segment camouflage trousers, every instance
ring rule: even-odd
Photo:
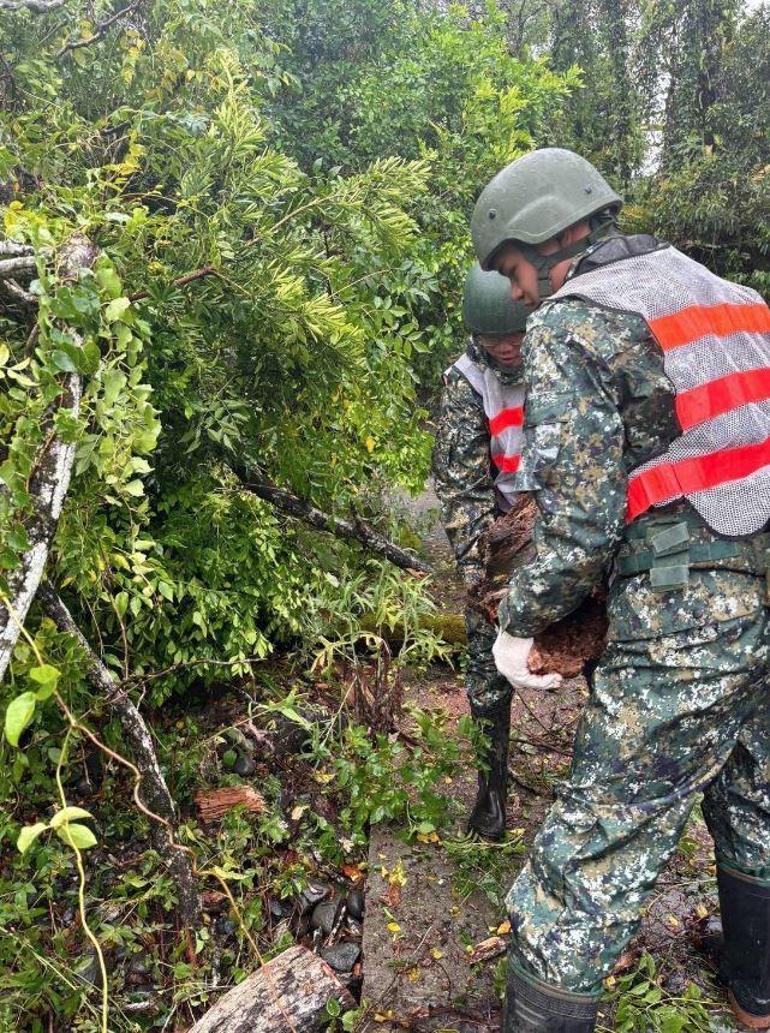
[[[685,591],[656,598],[639,577],[615,583],[610,600],[610,642],[592,678],[591,694],[577,731],[572,770],[534,843],[530,859],[507,895],[513,933],[511,962],[527,973],[577,993],[595,994],[638,925],[640,911],[659,874],[674,851],[691,810],[702,794],[704,815],[714,840],[719,865],[770,882],[770,625],[764,604],[764,579],[726,571],[691,571],[691,584]]]
[[[507,680],[498,673],[492,654],[492,648],[497,635],[497,628],[476,611],[469,607],[465,611],[467,646],[466,689],[470,703],[475,707],[483,710],[498,705],[511,697],[512,689]]]

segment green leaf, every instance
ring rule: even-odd
[[[20,736],[32,719],[35,711],[36,697],[33,692],[25,692],[14,699],[8,706],[5,719],[5,733],[8,743],[17,748]]]
[[[44,831],[49,827],[43,822],[38,822],[33,825],[23,827],[19,834],[16,845],[21,854],[24,854],[40,835]]]
[[[7,363],[10,356],[10,352],[8,347],[5,343],[0,343],[0,366],[5,366]]]
[[[130,300],[126,297],[117,297],[110,301],[106,307],[104,315],[107,322],[113,322],[119,319],[126,311],[130,305]]]
[[[109,266],[102,266],[95,271],[96,279],[100,286],[111,298],[115,298],[119,297],[121,290],[121,281],[114,269]]]
[[[125,349],[131,340],[133,335],[129,327],[122,323],[119,323],[114,329],[115,338],[118,345],[121,349]]]
[[[124,616],[127,610],[129,602],[129,597],[127,592],[121,590],[115,598],[114,602],[115,608],[121,618]]]
[[[91,339],[84,343],[82,351],[82,359],[80,364],[82,372],[89,374],[95,373],[98,368],[101,361],[101,351],[97,342]]]
[[[56,688],[61,672],[56,668],[48,664],[44,664],[30,670],[29,675],[30,679],[41,687],[35,691],[35,696],[38,701],[42,701],[47,699],[52,695]]]
[[[164,581],[158,581],[158,589],[161,595],[169,601],[173,601],[174,595],[173,586]]]
[[[93,816],[87,811],[82,808],[75,806],[68,806],[61,809],[54,815],[50,821],[50,827],[56,829],[76,819],[91,819]]]
[[[64,372],[77,372],[78,368],[70,356],[62,350],[56,349],[51,353],[51,360],[56,368]]]
[[[105,404],[112,407],[120,393],[124,388],[127,382],[126,376],[118,370],[111,369],[105,372],[103,379],[103,395]]]
[[[92,831],[86,826],[77,824],[65,824],[56,830],[58,836],[69,846],[82,850],[89,849],[97,844],[96,838]]]
[[[132,496],[136,497],[140,497],[144,495],[144,486],[142,481],[138,479],[135,479],[128,482],[124,485],[125,490]]]

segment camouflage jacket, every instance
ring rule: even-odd
[[[473,585],[483,574],[483,560],[479,552],[479,538],[499,514],[494,487],[494,475],[490,453],[490,435],[481,397],[453,365],[445,375],[433,461],[434,483],[441,506],[442,520],[466,585]],[[480,365],[489,367],[505,383],[517,383],[521,377],[520,370],[513,373],[500,369],[487,355],[483,348],[471,339],[466,350],[470,358]]]
[[[641,316],[602,309],[576,298],[544,303],[528,322],[523,354],[526,392],[524,449],[516,486],[537,493],[539,516],[535,529],[536,556],[512,576],[508,596],[500,608],[500,626],[515,636],[529,637],[571,612],[602,579],[620,541],[624,524],[628,473],[641,463],[661,453],[679,433],[674,407],[674,388],[664,371],[663,355]],[[590,266],[600,263],[599,249],[611,247],[615,258],[622,247],[643,247],[652,237],[615,238],[590,250]],[[572,271],[580,272],[581,258]]]

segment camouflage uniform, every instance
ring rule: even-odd
[[[674,849],[694,803],[705,793],[704,814],[714,838],[720,867],[763,882],[770,880],[770,655],[764,578],[747,570],[755,567],[734,559],[691,570],[688,585],[676,591],[654,593],[647,574],[610,578],[608,647],[593,675],[590,698],[578,729],[571,773],[534,843],[531,856],[506,898],[513,926],[512,965],[524,974],[579,994],[599,994],[603,979],[637,926],[640,908]],[[687,503],[652,511],[624,528],[626,484],[629,471],[661,452],[679,432],[674,416],[672,386],[664,372],[662,355],[640,316],[603,310],[577,299],[545,302],[530,321],[523,351],[526,389],[525,443],[518,487],[536,491],[540,514],[535,533],[537,556],[515,573],[501,611],[501,626],[515,637],[530,637],[570,612],[609,571],[616,553],[634,548],[631,539],[672,513],[688,520],[696,539],[715,540]]]
[[[479,551],[479,539],[500,513],[493,484],[494,474],[490,456],[490,436],[481,397],[457,369],[451,366],[445,378],[433,462],[435,488],[441,504],[442,519],[465,584],[470,589],[484,574],[484,563]],[[498,630],[471,608],[466,608],[465,617],[468,644],[467,653],[466,686],[469,699],[480,708],[487,708],[510,697],[512,687],[497,672],[491,652]],[[490,360],[482,347],[470,340],[466,353],[477,363],[491,368],[503,383],[517,383],[522,373],[503,371]]]

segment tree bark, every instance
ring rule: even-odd
[[[363,520],[350,521],[325,513],[297,495],[263,481],[243,480],[243,487],[282,510],[318,529],[342,538],[363,544],[370,552],[383,557],[402,569],[430,573],[432,569],[426,562],[387,539]]]
[[[34,514],[26,529],[32,546],[23,554],[19,566],[7,576],[10,607],[0,602],[0,682],[4,676],[30,607],[41,582],[51,543],[69,485],[75,450],[75,444],[65,444],[56,435],[48,440],[31,481],[29,490],[34,504]],[[64,375],[59,411],[67,409],[74,417],[78,416],[82,387],[80,375],[74,373]]]
[[[323,1028],[327,1021],[326,1004],[335,999],[345,1010],[355,1007],[354,1000],[326,963],[302,946],[295,946],[278,955],[224,995],[192,1028],[188,1033],[312,1033]]]
[[[123,687],[94,651],[51,584],[47,581],[39,587],[39,599],[59,630],[75,639],[85,655],[86,672],[91,684],[107,705],[118,717],[142,778],[140,788],[144,805],[165,821],[167,826],[151,820],[151,833],[154,847],[170,869],[178,893],[178,915],[180,927],[189,931],[200,924],[200,905],[190,854],[174,845],[177,822],[176,809],[159,764],[150,732],[141,714]]]

